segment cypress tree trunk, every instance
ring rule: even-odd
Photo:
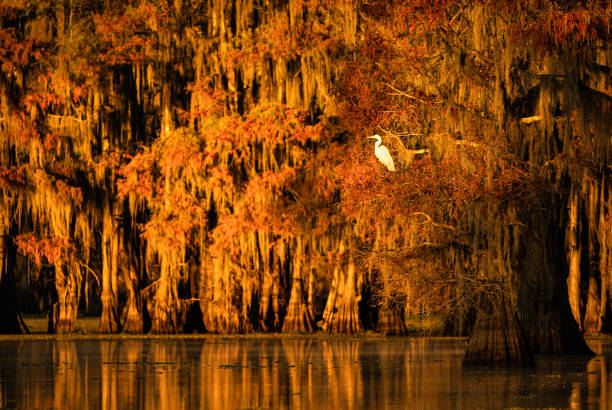
[[[202,319],[205,327],[209,332],[218,332],[219,330],[214,314],[216,309],[215,306],[215,289],[219,290],[217,284],[219,282],[212,266],[214,262],[207,253],[202,252],[201,256],[200,275],[200,285],[199,289],[200,307],[202,315]],[[202,246],[200,250],[204,250]]]
[[[269,246],[269,237],[265,234],[260,234],[259,238],[259,242],[261,250],[266,255],[262,259],[263,272],[260,279],[260,290],[259,310],[258,314],[259,318],[259,325],[262,330],[275,332],[280,331],[283,324],[282,319],[282,310],[285,304],[282,300],[282,295],[281,272],[283,268],[283,262],[278,254],[265,248]]]
[[[404,309],[402,308],[390,306],[389,302],[383,302],[378,315],[378,321],[376,327],[377,331],[386,335],[404,335],[407,333],[407,329],[404,316]]]
[[[487,293],[481,293],[477,307],[477,316],[473,331],[469,339],[464,361],[464,366],[513,367],[531,366],[535,364],[533,356],[517,317],[516,310],[507,296],[503,294],[498,295]]]
[[[336,266],[334,270],[328,298],[323,316],[323,329],[331,333],[345,333],[349,334],[361,332],[364,328],[360,317],[358,304],[361,299],[361,279],[359,274],[356,269],[352,256],[349,256],[349,260],[347,264],[343,266]],[[344,251],[344,245],[340,244],[340,252]]]
[[[128,299],[124,308],[125,312],[125,319],[123,323],[122,330],[123,333],[135,334],[139,334],[143,333],[147,330],[146,321],[145,309],[141,294],[140,280],[135,270],[130,267],[129,276],[126,281],[126,283],[128,290]]]
[[[593,276],[593,272],[592,272],[588,282],[587,295],[587,301],[585,311],[585,316],[583,330],[583,334],[586,336],[593,336],[598,334],[601,326],[601,321],[599,316],[600,308],[600,297],[601,295],[600,278]]]
[[[0,231],[0,324],[0,334],[18,334],[29,333],[27,326],[23,321],[17,307],[16,300],[15,278],[14,274],[16,251],[11,239],[9,236]]]
[[[569,202],[569,215],[567,239],[568,245],[569,274],[567,280],[568,296],[573,316],[581,330],[582,324],[581,289],[580,285],[581,279],[580,265],[581,259],[581,237],[579,221],[580,203],[579,195],[572,189]]]
[[[99,329],[99,333],[119,333],[119,328],[118,301],[117,296],[116,282],[118,273],[119,255],[119,227],[116,218],[113,218],[110,204],[105,199],[105,204],[103,212],[102,231],[102,291],[101,295],[102,311]]]
[[[304,290],[303,282],[302,265],[304,264],[303,257],[303,247],[301,239],[297,239],[296,251],[293,257],[293,266],[291,292],[286,315],[284,319],[282,330],[284,332],[312,332],[315,328],[314,320],[308,307],[307,300]]]
[[[181,330],[180,323],[180,319],[182,312],[178,296],[178,285],[175,275],[170,271],[174,268],[170,263],[171,258],[168,255],[162,254],[161,259],[160,277],[157,279],[154,300],[154,306],[152,314],[152,332],[158,334],[176,333]]]
[[[563,250],[562,226],[550,210],[554,209],[549,202],[546,212],[530,212],[522,224],[516,220],[521,215],[512,208],[505,210],[505,217],[499,219],[499,227],[487,241],[494,247],[484,252],[485,266],[493,267],[494,271],[489,271],[488,280],[494,280],[493,284],[479,293],[474,329],[469,341],[464,363],[468,365],[527,366],[534,364],[532,354],[591,354],[573,317],[567,296],[567,270]]]
[[[607,223],[607,216],[604,212],[600,212],[599,231],[601,247],[600,267],[601,277],[601,295],[599,311],[600,325],[599,331],[604,332],[610,332],[612,329],[611,313],[612,307],[610,303],[612,301],[610,293],[612,289],[611,285],[610,268],[611,270],[610,261],[611,253],[609,249],[611,231]],[[608,201],[606,190],[608,189],[608,184],[604,181],[601,194],[601,206],[605,209],[610,209],[610,204],[605,202]]]
[[[477,203],[472,205],[468,219],[474,222],[473,231],[469,234],[474,237],[474,247],[471,251],[472,261],[471,272],[472,276],[470,281],[477,298],[475,307],[476,311],[475,321],[465,354],[464,366],[530,366],[534,364],[534,358],[519,319],[517,301],[520,294],[515,285],[520,280],[522,273],[517,264],[521,257],[521,245],[525,239],[520,221],[520,210],[515,203],[505,203],[487,204]]]
[[[520,271],[518,289],[519,303],[519,317],[524,329],[530,347],[534,354],[592,354],[573,316],[567,295],[567,268],[565,256],[561,242],[563,238],[559,222],[549,210],[553,208],[549,205],[546,212],[534,213],[523,241],[521,257],[518,259]]]
[[[123,280],[128,292],[128,297],[122,313],[121,324],[122,322],[122,332],[127,333],[145,333],[151,326],[150,319],[142,293],[143,288],[145,287],[147,274],[146,269],[146,255],[145,242],[141,239],[139,231],[133,226],[134,221],[130,218],[124,218],[125,223],[123,232],[124,238],[119,241],[123,243],[127,261],[126,266],[123,272]],[[130,210],[129,202],[125,201],[126,210],[125,214],[138,213],[134,210]]]
[[[259,326],[266,331],[278,331],[281,327],[281,313],[280,290],[280,279],[278,271],[278,264],[276,259],[272,268],[265,266],[261,281],[261,293],[259,311]]]
[[[601,321],[599,316],[601,291],[600,257],[601,251],[600,246],[598,225],[600,220],[600,196],[599,194],[600,182],[593,178],[589,178],[585,187],[586,217],[585,225],[587,229],[586,236],[586,260],[584,264],[584,268],[589,277],[586,283],[586,300],[583,325],[582,329],[584,334],[589,336],[596,335],[599,331],[601,327]]]
[[[52,313],[53,317],[52,330],[54,333],[63,334],[71,333],[74,329],[78,313],[78,305],[80,300],[81,274],[73,267],[68,266],[60,262],[54,265],[55,271],[55,283],[58,300],[53,309]]]
[[[389,275],[391,270],[398,269],[393,264],[387,261],[377,264],[374,257],[370,257],[370,281],[377,281],[379,285],[375,287],[380,287],[379,293],[381,298],[375,330],[386,335],[403,335],[407,333],[406,321],[407,305],[413,294],[412,284],[410,279],[405,279],[401,295],[391,295],[395,292],[391,287]],[[384,253],[384,249],[379,244],[381,237],[381,232],[377,229],[375,244],[373,250],[372,256],[380,253]],[[377,266],[380,273],[373,276],[372,266]],[[364,321],[368,321],[368,317],[363,317]],[[372,320],[372,315],[370,315],[370,323]]]
[[[248,286],[240,281],[239,272],[233,270],[228,267],[228,261],[223,261],[224,257],[213,258],[206,270],[202,275],[203,281],[201,288],[200,305],[202,312],[202,320],[207,331],[217,333],[245,333],[252,330],[252,325],[248,316],[247,296]]]

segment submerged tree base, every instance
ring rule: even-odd
[[[406,335],[408,332],[404,317],[404,312],[403,312],[386,305],[384,305],[379,313],[379,319],[377,325],[377,331],[385,335],[390,335],[397,336]]]
[[[535,361],[515,312],[511,310],[505,296],[482,295],[473,333],[469,339],[463,363],[464,366],[511,367],[526,367],[535,365]]]

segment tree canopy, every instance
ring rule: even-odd
[[[3,309],[12,312],[1,332],[25,331],[17,308],[48,312],[50,332],[72,332],[79,311],[101,315],[100,332],[266,331],[351,333],[370,329],[393,334],[406,334],[406,318],[437,317],[449,334],[471,334],[466,363],[530,364],[534,353],[588,353],[582,336],[610,330],[609,176],[611,101],[610,5],[604,1],[369,1],[285,0],[268,3],[188,0],[104,1],[90,0],[5,2],[0,3],[0,209]],[[398,170],[390,173],[375,158],[371,134],[381,134]],[[29,289],[29,302],[17,304],[17,282]]]

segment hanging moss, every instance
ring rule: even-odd
[[[574,316],[583,331],[592,334],[609,328],[609,202],[610,58],[605,19],[609,12],[597,0],[565,7],[547,2],[440,2],[436,3],[291,1],[270,2],[176,1],[170,3],[148,2],[109,3],[53,2],[27,10],[20,6],[0,10],[6,53],[1,54],[0,182],[2,206],[12,214],[4,228],[30,259],[54,266],[58,303],[51,316],[52,329],[68,333],[73,327],[81,294],[101,299],[101,331],[171,333],[202,326],[185,322],[199,303],[204,328],[210,332],[313,331],[317,321],[326,331],[352,333],[375,327],[386,333],[405,333],[405,313],[467,318],[477,310],[471,360],[478,361],[512,346],[510,359],[494,357],[496,364],[515,358],[530,362],[530,352],[584,352],[586,347],[569,319]],[[378,131],[396,160],[399,172],[383,173],[362,137]],[[487,338],[496,332],[496,319],[502,320],[504,337]],[[544,320],[550,320],[550,333],[537,330]],[[550,215],[540,218],[540,208],[550,209]]]

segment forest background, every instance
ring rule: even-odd
[[[388,334],[406,334],[406,318],[439,319],[446,334],[470,336],[466,364],[532,364],[534,353],[589,353],[583,336],[611,331],[610,135],[612,90],[610,32],[611,6],[608,1],[382,0],[141,0],[1,0],[0,5],[0,295],[2,333],[28,332],[20,312],[49,314],[49,333],[72,333],[78,314],[100,315],[100,333],[253,332],[311,332],[352,333],[372,330]],[[395,160],[397,171],[388,172],[374,157],[372,141],[364,137],[379,133]]]

